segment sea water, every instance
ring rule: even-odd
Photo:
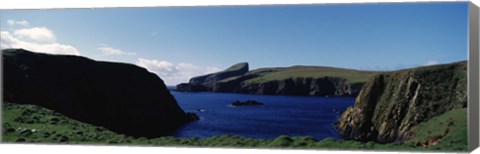
[[[227,134],[241,136],[251,138],[259,138],[268,139],[277,137],[281,135],[296,136],[312,136],[319,140],[329,137],[336,138],[340,137],[335,128],[334,124],[338,119],[346,108],[353,105],[355,99],[351,97],[329,97],[307,96],[289,96],[267,95],[258,95],[231,93],[193,92],[181,92],[170,90],[171,93],[176,99],[181,108],[187,112],[191,112],[195,113],[199,116],[200,120],[186,124],[177,131],[172,134],[172,136],[186,138],[194,137],[203,138]],[[254,100],[265,104],[262,106],[250,106],[232,107],[231,103],[237,101],[246,101],[249,100]]]

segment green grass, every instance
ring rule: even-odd
[[[468,135],[467,108],[462,108],[460,109],[454,109],[433,118],[416,126],[411,129],[412,135],[406,142],[408,144],[422,145],[429,141],[434,141],[432,140],[437,139],[438,143],[434,145],[424,145],[427,149],[436,150],[447,150],[464,151],[468,149]]]
[[[35,143],[39,142],[46,143],[95,143],[99,141],[103,141],[103,143],[108,143],[112,141],[120,142],[124,139],[128,139],[128,137],[111,132],[104,128],[83,123],[66,117],[56,112],[40,107],[32,105],[21,105],[9,103],[3,103],[2,135],[2,141],[7,142],[30,142]]]
[[[380,144],[373,142],[363,142],[347,140],[338,140],[330,138],[318,141],[314,138],[309,136],[297,137],[291,137],[283,135],[273,139],[254,139],[230,135],[225,135],[217,136],[201,139],[195,137],[191,138],[160,137],[151,139],[143,138],[145,137],[137,138],[115,133],[104,128],[84,123],[71,119],[51,110],[33,105],[23,105],[11,103],[3,103],[3,117],[2,142],[44,143],[65,144],[92,144],[129,145],[175,146],[192,147],[227,147],[250,148],[275,148],[298,149],[349,149],[399,151],[421,151],[426,149],[413,145]],[[438,150],[434,148],[428,148],[428,150]]]
[[[363,83],[367,81],[371,77],[379,72],[362,71],[347,69],[328,67],[306,66],[292,66],[294,67],[284,68],[285,69],[276,68],[269,72],[268,69],[260,70],[256,72],[265,72],[260,75],[260,77],[254,78],[245,82],[248,83],[262,83],[272,81],[283,80],[291,78],[306,78],[310,77],[314,78],[329,77],[341,77],[347,79],[351,84],[358,83]]]

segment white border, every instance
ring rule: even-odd
[[[283,4],[316,4],[339,3],[368,3],[391,2],[439,2],[462,1],[468,0],[200,0],[186,0],[166,1],[144,0],[0,0],[0,9],[39,9],[62,8],[93,8],[116,7],[143,7],[166,6],[198,6],[221,5],[238,5]],[[208,148],[187,148],[165,147],[140,147],[118,146],[96,146],[74,145],[46,145],[24,144],[0,144],[0,152],[3,153],[50,153],[66,153],[81,154],[100,153],[104,154],[111,153],[119,154],[146,153],[180,153],[203,154],[222,154],[226,153],[233,154],[258,153],[295,154],[325,153],[323,152],[332,153],[346,154],[353,153],[372,153],[372,151],[338,151],[316,150],[276,150],[254,149],[238,149]],[[410,153],[415,154],[412,152],[373,152],[376,153]],[[480,0],[470,0],[479,6]],[[478,149],[472,153],[480,153]]]

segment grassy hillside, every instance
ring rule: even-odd
[[[412,144],[408,145],[380,144],[373,142],[364,142],[341,140],[337,140],[329,138],[319,141],[312,137],[307,136],[303,137],[296,137],[280,136],[274,139],[253,139],[236,136],[228,135],[217,136],[203,139],[195,138],[186,138],[162,137],[150,139],[144,138],[135,138],[115,133],[101,127],[79,122],[64,116],[54,111],[33,105],[22,105],[10,103],[3,103],[3,123],[2,142],[46,143],[65,144],[100,144],[123,145],[143,145],[166,146],[184,146],[233,147],[256,148],[289,148],[312,149],[352,149],[375,150],[397,150],[421,151],[426,149]],[[438,150],[436,149],[446,150],[443,148],[426,148],[429,150]],[[458,121],[458,126],[462,126],[464,121]]]
[[[351,84],[358,83],[362,83],[367,81],[370,77],[374,76],[377,72],[366,71],[362,71],[347,69],[329,67],[307,66],[292,66],[294,67],[282,68],[264,68],[250,71],[245,75],[252,74],[257,74],[260,76],[246,81],[244,82],[249,83],[262,83],[272,81],[289,79],[290,78],[319,78],[327,76],[330,77],[339,77],[347,79]],[[223,82],[234,79],[235,77],[227,79],[221,82]]]
[[[411,137],[407,139],[405,143],[424,147],[428,149],[437,150],[466,150],[468,143],[468,133],[467,108],[462,108],[460,109],[454,109],[420,124],[416,126],[411,129]]]
[[[95,126],[77,121],[64,116],[57,112],[33,105],[23,105],[8,103],[3,103],[2,122],[2,142],[27,142],[36,143],[38,142],[47,143],[108,143],[122,142],[129,143],[127,142],[133,138],[126,137],[122,135],[119,135],[104,128]]]

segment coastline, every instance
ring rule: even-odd
[[[23,105],[4,102],[3,114],[4,122],[2,136],[2,143],[28,143],[61,144],[103,145],[149,146],[166,146],[189,147],[222,147],[245,148],[266,148],[301,149],[340,149],[363,150],[428,151],[435,150],[448,151],[465,151],[467,148],[460,150],[447,147],[439,149],[424,148],[410,144],[384,144],[373,142],[364,142],[358,141],[328,138],[319,141],[313,137],[307,136],[295,137],[283,135],[270,139],[255,139],[231,135],[223,135],[210,137],[202,139],[195,137],[189,138],[167,137],[161,137],[148,139],[144,137],[137,138],[115,133],[104,128],[80,122],[64,116],[52,110],[33,105]],[[28,122],[29,118],[33,118],[40,115],[49,118],[47,119],[42,118],[37,121],[32,122]],[[53,125],[45,122],[54,119],[59,119],[57,124]],[[22,117],[27,123],[19,122],[18,117]],[[25,111],[33,111],[28,115],[24,115]],[[50,137],[45,137],[47,133]]]

